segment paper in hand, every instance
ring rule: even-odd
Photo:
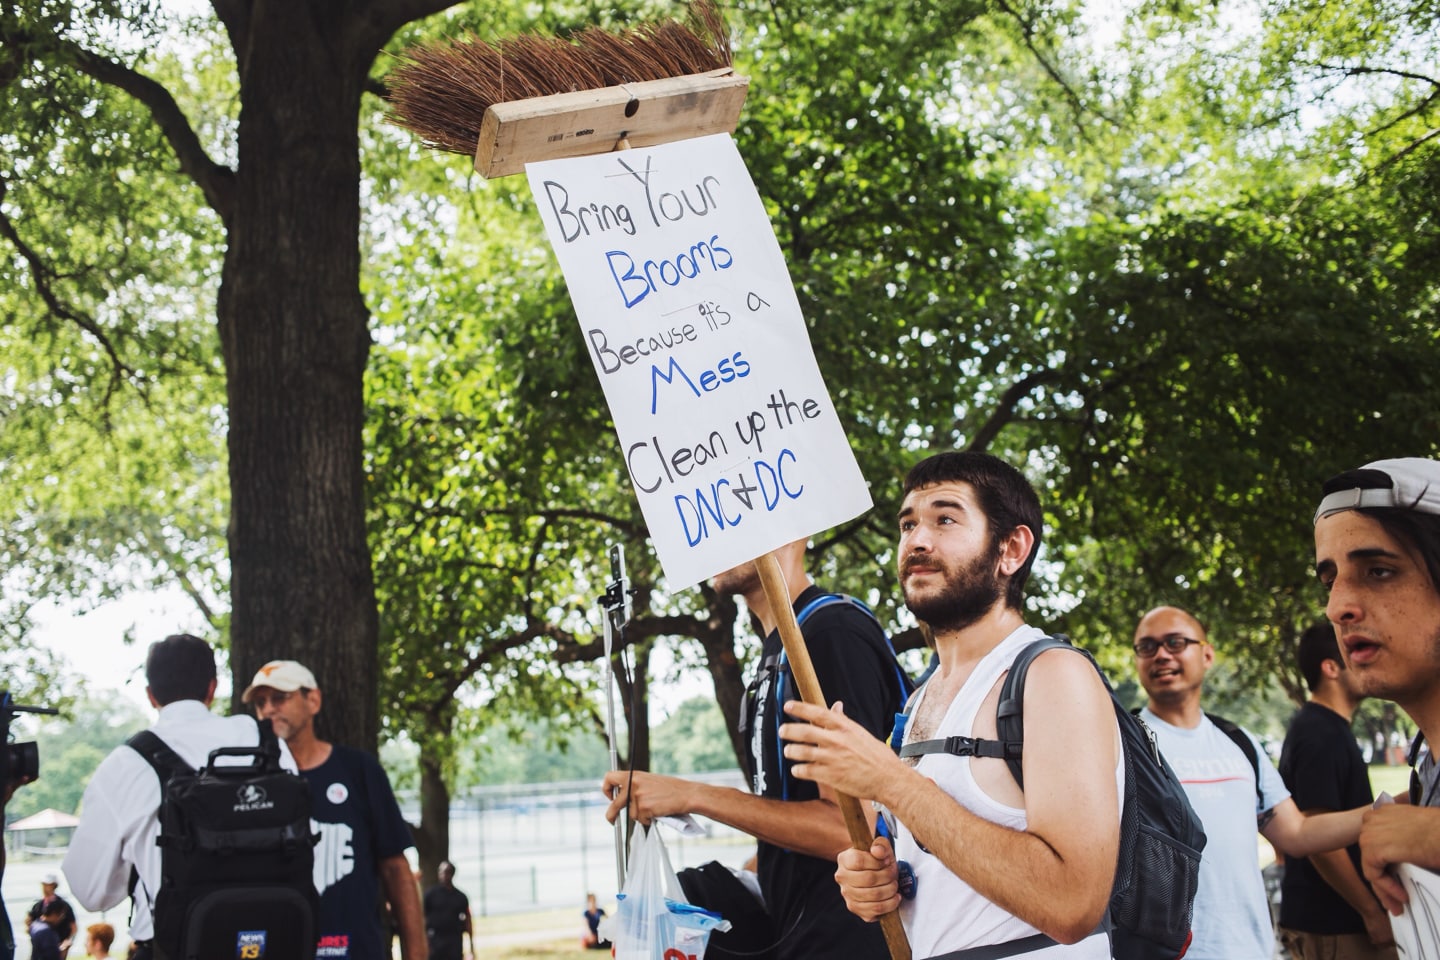
[[[1440,960],[1440,874],[1419,866],[1401,863],[1394,866],[1394,872],[1404,888],[1409,900],[1402,914],[1390,918],[1398,953],[1402,960]]]

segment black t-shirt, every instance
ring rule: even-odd
[[[463,937],[470,914],[468,897],[456,888],[438,884],[425,891],[423,899],[424,915],[431,960],[457,960],[463,955]]]
[[[64,909],[59,921],[49,924],[62,941],[70,937],[72,928],[76,923],[76,919],[73,909],[65,899],[57,894],[52,899]],[[34,902],[27,914],[27,921],[31,923],[40,919],[43,913],[45,902],[43,898]]]
[[[312,825],[322,837],[315,849],[314,875],[320,898],[316,957],[322,960],[360,960],[387,955],[381,925],[382,886],[379,871],[379,861],[402,854],[411,844],[409,829],[399,810],[386,775],[374,756],[335,744],[329,758],[319,766],[302,772],[310,785],[312,797]]]
[[[1305,704],[1292,721],[1283,744],[1279,770],[1299,809],[1347,810],[1373,801],[1368,772],[1348,722],[1336,712],[1313,702]],[[1294,930],[1325,935],[1366,933],[1364,923],[1359,914],[1324,880],[1308,858],[1286,858],[1281,889],[1280,925]],[[1360,869],[1359,847],[1355,844],[1347,849],[1358,873]]]
[[[835,862],[794,853],[762,841],[758,845],[758,881],[779,935],[775,956],[781,960],[833,958],[840,960],[885,960],[889,955],[879,924],[868,924],[847,911],[834,878]],[[846,715],[880,738],[889,737],[895,712],[902,708],[893,657],[888,654],[883,631],[872,618],[849,602],[817,608],[800,626],[826,703],[844,702]],[[780,684],[784,701],[801,699],[789,669],[776,669],[783,647],[777,630],[765,637],[759,674],[749,687],[742,713],[747,719],[747,768],[753,793],[770,798],[810,801],[819,797],[818,784],[796,778],[781,768],[782,758],[777,739],[776,683]],[[793,603],[796,614],[825,592],[812,585]]]

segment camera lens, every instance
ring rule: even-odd
[[[6,768],[7,780],[21,783],[37,779],[39,771],[38,748],[35,742],[23,742],[3,745],[8,753]]]

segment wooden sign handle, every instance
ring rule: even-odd
[[[794,612],[784,574],[778,559],[772,551],[754,560],[772,613],[776,616],[781,640],[797,687],[804,702],[823,707],[827,705]],[[837,792],[836,797],[854,849],[868,851],[874,838],[870,822],[864,814],[859,799]],[[911,960],[911,951],[898,912],[892,912],[880,918],[883,933],[893,960]]]

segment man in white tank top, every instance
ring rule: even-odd
[[[796,775],[887,807],[896,820],[896,848],[880,837],[868,851],[845,850],[836,875],[850,910],[869,920],[899,908],[915,958],[963,958],[982,947],[986,956],[1109,958],[1108,935],[1097,930],[1107,907],[1116,867],[1124,770],[1112,702],[1098,674],[1085,658],[1048,651],[1028,669],[1024,701],[1049,707],[1025,711],[1023,793],[1002,759],[933,754],[905,762],[843,715],[841,703],[828,711],[795,702],[786,709],[796,720],[780,729]],[[910,705],[906,743],[951,736],[995,739],[998,687],[1018,651],[1043,633],[1022,620],[1023,590],[1040,543],[1044,518],[1035,492],[1019,470],[987,454],[960,452],[932,456],[910,469],[899,519],[898,572],[907,607],[933,630],[939,667]],[[901,898],[897,860],[905,862],[911,899]]]

